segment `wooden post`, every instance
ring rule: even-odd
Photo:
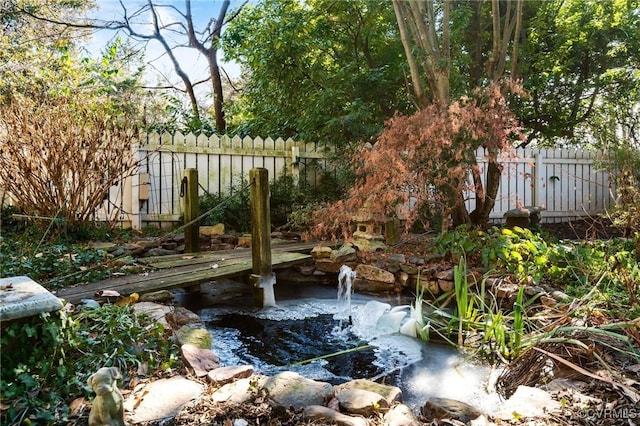
[[[251,228],[252,270],[251,283],[253,286],[254,302],[257,307],[264,307],[264,291],[260,284],[260,278],[272,277],[271,235],[271,231],[269,199],[269,193],[268,170],[264,168],[255,168],[250,170],[250,185]]]
[[[181,185],[181,193],[184,197],[184,221],[186,225],[184,230],[185,238],[185,253],[191,253],[198,252],[200,248],[199,235],[199,221],[189,224],[190,222],[199,217],[198,178],[198,173],[196,168],[189,168],[185,170],[183,179]]]

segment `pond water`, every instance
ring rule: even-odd
[[[324,286],[281,286],[277,284],[275,288],[276,305],[261,309],[251,308],[251,297],[245,292],[216,304],[212,303],[221,298],[192,296],[192,301],[185,300],[183,305],[199,314],[213,338],[213,350],[220,358],[222,365],[251,364],[258,373],[270,375],[286,370],[295,371],[308,378],[337,384],[358,378],[364,378],[399,387],[403,390],[403,402],[413,408],[421,407],[430,397],[446,397],[466,402],[489,413],[499,406],[500,397],[490,389],[491,377],[495,377],[490,367],[471,361],[452,347],[426,342],[397,332],[408,316],[407,300],[385,300],[356,294],[352,294],[347,307],[342,299],[338,304],[336,288]]]

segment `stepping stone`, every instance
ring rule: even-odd
[[[176,376],[171,378],[158,380],[147,384],[134,390],[129,396],[124,403],[125,413],[134,412],[128,419],[132,424],[151,422],[153,421],[175,417],[187,403],[199,397],[204,391],[202,385],[194,381],[189,380],[181,376]]]

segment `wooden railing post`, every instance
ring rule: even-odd
[[[271,242],[271,230],[269,198],[269,193],[268,170],[264,168],[255,168],[250,170],[249,180],[250,184],[251,227],[252,235],[251,239],[252,255],[252,274],[251,279],[253,287],[254,303],[260,307],[271,304],[270,300],[274,296],[264,293],[269,290],[272,291],[273,278],[272,267]],[[269,286],[268,290],[265,286]]]
[[[199,235],[199,220],[193,223],[189,223],[199,217],[198,176],[198,171],[194,168],[185,169],[183,180],[181,184],[181,194],[184,198],[184,222],[186,225],[184,230],[185,240],[185,253],[191,253],[198,252],[200,248]]]

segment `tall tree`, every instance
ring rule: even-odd
[[[173,4],[164,4],[151,0],[147,0],[145,4],[130,10],[126,1],[119,0],[122,13],[122,18],[108,21],[96,19],[81,22],[68,19],[52,19],[23,8],[22,12],[41,20],[69,26],[75,28],[105,29],[125,32],[128,37],[143,43],[155,41],[161,45],[183,86],[177,87],[169,80],[169,85],[186,94],[189,100],[192,117],[192,128],[197,129],[203,122],[201,109],[195,90],[196,86],[207,81],[211,84],[211,91],[213,99],[213,109],[216,131],[221,134],[226,132],[226,122],[224,110],[224,96],[220,65],[218,59],[220,42],[223,26],[233,19],[245,4],[243,2],[235,12],[230,12],[230,0],[224,0],[220,3],[217,18],[211,18],[203,28],[198,29],[192,10],[192,0],[185,0],[183,9]],[[208,77],[202,81],[196,81],[189,74],[179,59],[177,53],[183,47],[195,49],[205,57],[208,65]]]
[[[619,101],[637,85],[640,63],[640,13],[637,3],[621,0],[602,1],[592,0],[552,0],[537,3],[537,9],[529,22],[529,29],[522,45],[520,71],[524,86],[531,96],[518,107],[518,114],[529,131],[527,143],[534,141],[550,144],[556,142],[569,143],[574,142],[583,143],[585,139],[585,125],[597,119],[606,104],[626,108],[638,100],[629,99],[631,104]]]
[[[410,109],[404,88],[404,76],[401,70],[403,59],[390,4],[383,0],[369,1],[359,0],[346,2],[330,0],[267,0],[261,3],[248,5],[227,29],[223,37],[225,57],[241,62],[244,72],[241,84],[242,92],[234,103],[232,127],[245,134],[274,135],[326,142],[339,147],[354,141],[370,140],[381,130],[383,121],[392,116],[395,111],[406,111]]]
[[[451,76],[452,27],[454,23],[452,19],[452,7],[465,7],[465,2],[455,2],[451,0],[409,0],[405,1],[393,0],[394,9],[411,75],[412,86],[418,106],[424,108],[433,103],[446,105],[450,102]],[[495,83],[504,78],[507,71],[507,61],[517,59],[519,31],[521,26],[522,0],[491,0],[490,5],[491,26],[490,47],[488,54],[483,55],[481,49],[474,49],[476,61],[486,58],[483,77]],[[463,192],[459,190],[451,193],[450,203],[453,208],[451,213],[454,225],[469,223],[480,225],[486,223],[494,205],[500,181],[502,170],[499,160],[499,155],[506,145],[489,143],[485,144],[488,165],[483,179],[482,170],[475,159],[475,144],[469,144],[469,148],[474,150],[465,154],[472,175],[476,206],[471,213],[467,212]],[[480,7],[487,2],[478,2],[477,8],[471,16],[475,21],[471,28],[482,29],[481,20],[484,16]],[[483,40],[484,33],[480,32],[474,35],[477,40]],[[471,68],[479,70],[481,66],[476,62]],[[511,68],[517,69],[514,62]]]

